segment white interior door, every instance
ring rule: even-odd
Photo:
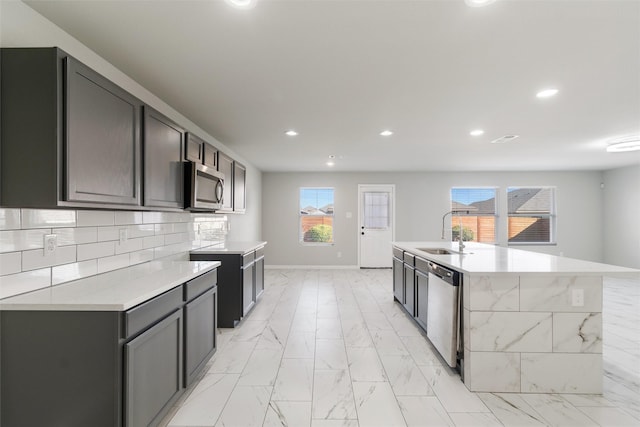
[[[361,268],[390,268],[392,264],[392,254],[391,243],[394,237],[394,185],[359,185],[359,263]]]

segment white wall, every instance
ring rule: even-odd
[[[261,186],[262,173],[247,161],[210,135],[194,123],[116,68],[80,42],[35,11],[20,1],[10,1],[0,0],[0,47],[46,47],[57,46],[88,66],[102,74],[149,105],[171,118],[182,126],[204,138],[218,148],[247,166],[247,212],[243,215],[228,214],[229,229],[228,240],[259,240],[261,236]]]
[[[602,172],[425,172],[371,173],[286,173],[264,172],[263,177],[263,238],[269,242],[266,251],[268,265],[357,265],[358,212],[357,195],[358,184],[396,184],[396,240],[440,240],[442,215],[450,209],[450,188],[456,186],[499,186],[498,196],[499,212],[499,244],[506,245],[506,187],[511,186],[557,186],[557,246],[525,246],[520,248],[594,261],[602,261],[603,192],[600,187]],[[303,246],[298,241],[298,207],[299,187],[327,186],[335,188],[335,215],[334,224],[335,244],[331,246]],[[346,212],[352,212],[352,218],[346,218]],[[337,252],[342,252],[342,257],[338,259]]]
[[[634,268],[640,268],[640,165],[626,167],[605,171],[603,175],[604,189],[604,214],[605,220],[603,229],[604,235],[604,262]]]

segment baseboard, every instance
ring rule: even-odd
[[[265,265],[265,269],[293,269],[316,270],[338,270],[359,269],[358,265]]]

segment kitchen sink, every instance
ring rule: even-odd
[[[416,248],[419,250],[432,254],[441,255],[445,255],[454,254],[458,252],[456,252],[441,248]]]

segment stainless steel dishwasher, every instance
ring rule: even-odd
[[[428,287],[427,336],[449,366],[456,368],[458,351],[460,323],[459,323],[460,273],[429,261]]]

